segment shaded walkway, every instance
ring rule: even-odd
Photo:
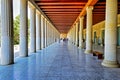
[[[119,80],[120,78],[120,69],[118,68],[105,68],[101,66],[101,61],[89,54],[90,55],[85,55],[82,50],[76,49],[78,48],[69,43],[62,42],[59,44],[60,43],[55,43],[52,45],[48,47],[43,50],[37,52],[32,54],[28,56],[30,57],[20,58],[16,58],[15,60],[15,64],[6,66],[0,66],[0,80]]]

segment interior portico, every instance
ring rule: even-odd
[[[17,80],[18,77],[21,80],[41,80],[39,79],[48,80],[68,80],[72,79],[79,80],[83,79],[88,80],[88,79],[93,80],[111,79],[111,75],[115,76],[113,80],[118,80],[120,73],[119,67],[120,67],[120,29],[120,1],[118,0],[61,0],[20,0],[20,30],[19,35],[20,33],[19,40],[20,40],[19,47],[20,45],[19,55],[16,59],[14,56],[15,55],[14,50],[14,36],[13,13],[13,0],[1,0],[1,42],[0,65],[0,80],[7,80],[11,77],[11,80]],[[28,27],[28,7],[30,10],[30,27]],[[4,69],[8,70],[8,72],[12,74],[12,78],[9,74],[8,77],[4,77],[7,72],[3,73]],[[24,70],[18,66],[25,67],[25,70]],[[20,75],[22,72],[26,77]],[[91,77],[93,73],[97,76]],[[30,34],[30,40],[28,37]],[[87,73],[91,73],[88,76]],[[33,77],[30,77],[32,73]],[[113,71],[116,75],[111,72]],[[109,74],[110,78],[107,77]],[[19,71],[17,72],[17,67]],[[16,74],[18,75],[16,79]],[[38,77],[39,73],[41,75]]]

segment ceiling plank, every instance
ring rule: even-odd
[[[87,3],[85,2],[37,2],[38,5],[43,5],[41,6],[46,5],[74,5],[72,4],[77,5],[82,5],[83,6]]]
[[[85,6],[39,6],[42,10],[43,8],[46,9],[44,8],[51,9],[60,9],[58,8],[62,9],[60,8],[65,9],[80,9],[81,7],[81,9]]]

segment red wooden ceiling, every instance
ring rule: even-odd
[[[88,2],[88,0],[35,0],[36,3],[41,9],[48,17],[55,26],[59,31],[59,32],[63,33],[67,33],[73,24],[74,22],[81,12],[85,7],[85,6]],[[93,24],[95,24],[105,19],[105,0],[100,0],[94,5],[93,16]],[[85,21],[87,20],[83,20]],[[85,23],[87,22],[83,22]],[[84,25],[85,28],[85,24]]]

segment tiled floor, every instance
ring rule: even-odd
[[[32,54],[28,57],[24,58],[16,58],[15,60],[15,64],[6,66],[0,66],[0,80],[120,80],[120,69],[118,68],[106,68],[101,66],[101,60],[99,60],[95,57],[94,57],[90,54],[84,54],[84,51],[82,50],[76,49],[78,48],[69,43],[62,42],[60,43],[56,43],[50,46],[45,49]]]

